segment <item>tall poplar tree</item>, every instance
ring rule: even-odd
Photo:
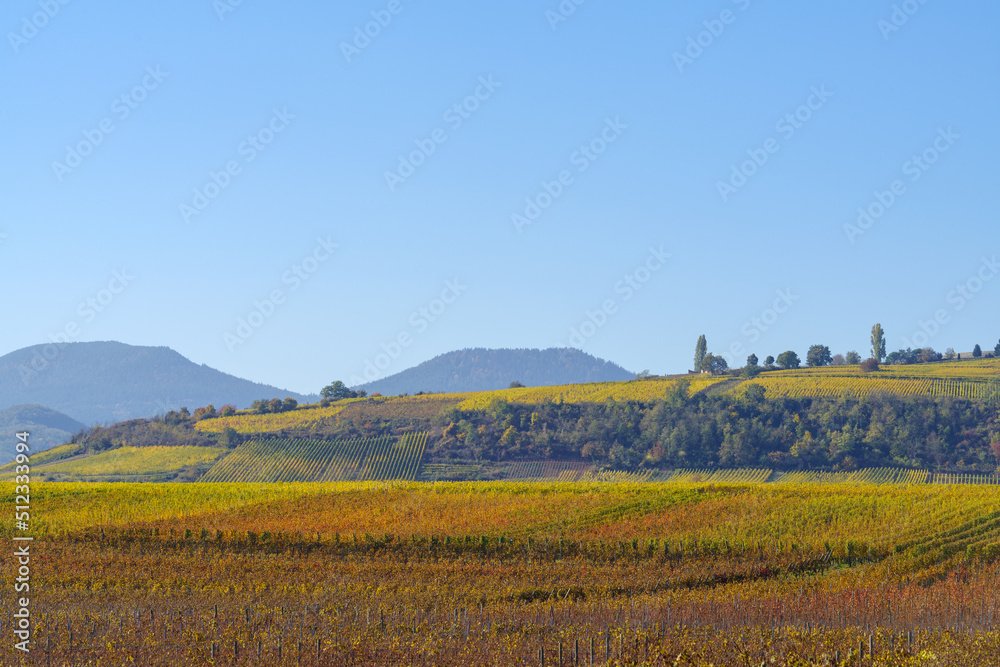
[[[694,371],[699,372],[702,370],[703,362],[707,353],[707,342],[706,337],[703,333],[697,341],[694,362]]]
[[[886,357],[886,346],[884,332],[880,323],[876,323],[871,330],[871,357],[881,363]]]

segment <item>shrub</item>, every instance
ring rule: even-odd
[[[192,415],[195,421],[217,417],[216,409],[210,403],[210,405],[196,409]]]
[[[861,372],[866,373],[875,372],[879,370],[879,364],[877,360],[873,358],[870,358],[861,363],[860,368]]]

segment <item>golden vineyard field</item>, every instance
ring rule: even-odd
[[[944,361],[929,363],[898,365],[881,365],[878,374],[884,376],[898,377],[943,378],[966,380],[988,380],[1000,374],[1000,358],[979,358],[981,359],[958,361]],[[797,369],[777,372],[788,374],[808,373],[826,375],[860,375],[859,366],[842,365],[844,366],[829,366]]]
[[[178,468],[211,462],[224,454],[222,448],[181,446],[182,447],[123,447],[88,457],[44,465],[35,469],[46,474],[65,473],[82,476],[119,475],[145,475],[174,470]]]
[[[218,482],[256,483],[279,482],[327,482],[357,480],[414,480],[417,476],[427,439],[427,433],[416,433],[397,438],[391,437],[330,441],[268,439],[250,441],[239,446],[236,450],[214,465],[199,481],[207,483]]]
[[[754,379],[740,384],[732,390],[740,393],[752,384],[764,387],[767,397],[832,397],[845,396],[860,397],[876,393],[884,393],[905,396],[945,396],[977,400],[982,400],[1000,388],[1000,360],[990,359],[976,362],[945,362],[899,366],[884,366],[876,373],[864,374],[851,366],[832,366],[767,372]]]
[[[276,432],[286,428],[307,428],[313,424],[334,416],[350,404],[347,400],[327,407],[311,406],[302,406],[292,411],[279,413],[255,414],[248,410],[240,411],[235,415],[201,420],[196,423],[195,428],[202,432],[213,433],[221,433],[227,428],[232,428],[242,434],[250,434]]]
[[[906,377],[891,378],[824,375],[809,375],[778,374],[768,377],[759,377],[740,385],[738,390],[743,391],[749,386],[756,385],[764,387],[767,396],[796,398],[809,397],[835,397],[842,396],[861,397],[876,393],[883,393],[904,396],[945,396],[978,400],[984,399],[993,389],[989,382],[943,379],[925,379]]]
[[[238,411],[236,415],[201,420],[194,425],[197,430],[208,433],[221,433],[227,428],[232,428],[241,434],[252,435],[278,432],[284,429],[306,429],[338,417],[393,419],[408,418],[431,418],[444,407],[457,404],[473,394],[426,394],[417,396],[371,397],[356,399],[346,399],[325,407],[314,404],[300,406],[289,412],[257,414],[249,410]]]
[[[21,662],[9,641],[0,646],[0,664],[103,665],[458,666],[559,665],[752,666],[1000,666],[1000,638],[994,628],[1000,609],[1000,489],[994,487],[855,485],[664,484],[368,483],[137,485],[39,483],[33,487],[32,554],[45,565],[32,570],[33,655]],[[0,585],[11,591],[17,571],[7,549],[0,562]],[[0,614],[12,619],[15,600],[0,596]],[[2,523],[0,537],[11,538],[11,522]]]
[[[681,380],[674,379],[654,379],[637,381],[593,383],[542,387],[528,387],[475,393],[461,402],[459,408],[465,410],[483,409],[496,399],[522,403],[541,403],[549,401],[563,403],[603,402],[611,399],[619,401],[649,401],[661,398]],[[728,378],[697,375],[690,382],[690,393],[695,393],[726,380]]]
[[[403,436],[328,441],[272,438],[254,439],[221,456],[218,448],[177,447],[173,448],[124,448],[96,456],[37,467],[39,473],[74,472],[81,476],[104,474],[128,475],[147,474],[168,469],[179,461],[186,465],[202,461],[219,460],[197,480],[202,483],[238,483],[374,481],[460,481],[477,479],[510,482],[564,483],[751,484],[815,485],[822,484],[910,485],[915,484],[1000,484],[1000,476],[994,474],[934,473],[930,471],[891,467],[869,468],[848,472],[802,471],[782,472],[767,468],[711,469],[651,469],[634,471],[608,470],[587,461],[529,460],[499,462],[481,461],[425,462],[423,458],[429,434],[422,432]]]

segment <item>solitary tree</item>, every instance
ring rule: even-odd
[[[747,359],[747,366],[758,366],[758,358],[756,354],[750,354]]]
[[[845,356],[845,361],[847,364],[854,365],[860,364],[862,360],[859,353],[855,351],[848,351]]]
[[[702,362],[702,370],[706,371],[713,374],[724,372],[728,369],[728,363],[723,357],[707,353]]]
[[[832,356],[829,347],[822,345],[811,345],[807,353],[807,366],[811,367],[826,366],[831,362]]]
[[[999,357],[1000,357],[1000,341],[998,341],[998,342],[994,349],[994,354]]]
[[[773,367],[774,363],[775,363],[775,359],[772,355],[768,355],[765,359],[765,367],[769,367],[767,368]]]
[[[830,364],[836,366],[844,365],[846,363],[843,355],[839,354],[834,354],[831,359]]]
[[[955,351],[953,347],[948,347],[944,354],[944,358],[948,360],[955,358]],[[1000,344],[997,345],[1000,346]]]
[[[886,358],[886,346],[884,332],[880,323],[876,323],[872,328],[871,333],[871,357],[880,362]]]
[[[694,359],[694,371],[699,372],[703,370],[702,365],[707,353],[707,341],[705,336],[703,333],[698,339]]]
[[[982,351],[980,345],[977,343],[974,348],[972,354],[974,358],[978,358],[982,357]]]
[[[792,369],[800,367],[800,359],[794,351],[789,350],[780,354],[777,359],[777,364],[785,369]]]
[[[355,393],[348,388],[342,381],[338,380],[321,389],[321,396],[328,399],[337,400],[355,397]]]

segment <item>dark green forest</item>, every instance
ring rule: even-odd
[[[632,470],[647,467],[766,467],[784,470],[801,469],[851,470],[864,467],[887,466],[986,472],[995,471],[1000,455],[1000,400],[981,402],[960,399],[874,395],[860,399],[767,399],[760,388],[754,387],[739,397],[724,393],[687,397],[682,389],[655,403],[611,402],[600,404],[545,404],[533,406],[498,402],[482,412],[446,411],[435,420],[442,430],[430,453],[440,458],[477,458],[497,460],[522,458],[589,459],[616,469]]]

